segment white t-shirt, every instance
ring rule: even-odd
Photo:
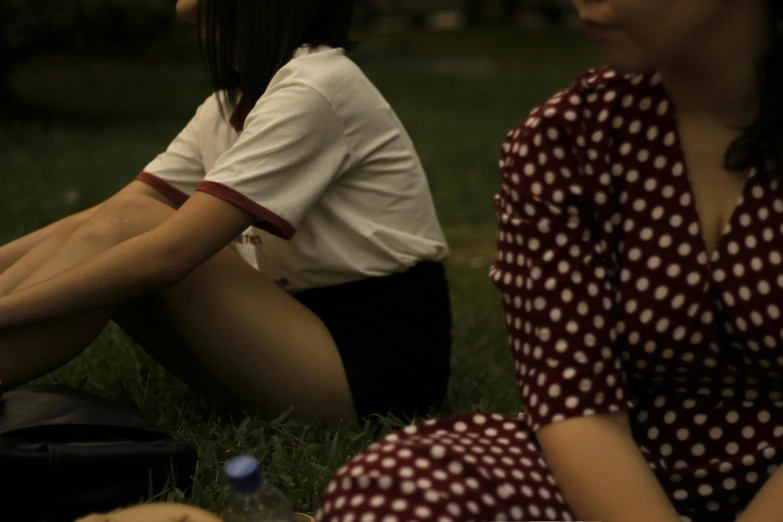
[[[411,139],[385,99],[343,50],[329,47],[302,47],[274,77],[267,90],[243,122],[237,113],[228,121],[222,116],[216,95],[210,96],[198,109],[192,120],[163,153],[150,163],[138,177],[180,205],[197,190],[211,194],[249,211],[258,221],[234,242],[239,253],[250,264],[291,292],[339,284],[404,271],[422,260],[442,261],[449,253],[436,213],[427,179]]]

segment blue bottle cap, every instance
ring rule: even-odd
[[[251,456],[239,456],[228,461],[225,467],[225,473],[231,490],[237,493],[251,493],[260,489],[263,483],[263,473],[258,460]]]

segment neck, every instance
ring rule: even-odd
[[[696,49],[687,62],[660,71],[663,81],[680,117],[699,121],[733,131],[741,131],[753,122],[759,112],[759,67],[770,42],[771,35],[768,29],[768,13],[753,2],[738,2],[731,5],[722,23],[712,37],[703,39],[703,45]]]

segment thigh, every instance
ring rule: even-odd
[[[114,311],[111,319],[116,324],[162,366],[206,399],[229,411],[235,407],[235,401],[227,391],[217,380],[193,355],[187,345],[171,323],[167,310],[159,295],[149,295],[124,304]]]
[[[319,415],[332,420],[354,418],[354,408],[341,360],[332,337],[318,317],[228,249],[224,249],[174,286],[158,293],[168,323],[195,360],[227,390],[244,407],[271,418],[293,407],[297,416]],[[144,196],[120,197],[102,206],[93,218],[112,225],[112,241],[122,241],[146,232],[172,216],[176,211],[161,202]]]
[[[277,416],[293,406],[295,416],[303,417],[318,416],[334,421],[354,419],[355,411],[343,364],[333,338],[321,320],[300,303],[229,250],[223,250],[177,285],[160,294],[172,325],[197,360],[245,407],[268,417]]]
[[[4,332],[0,336],[0,378],[7,387],[15,387],[42,376],[62,366],[81,353],[101,332],[114,312],[108,309],[65,318],[42,322]],[[145,232],[157,226],[174,211],[164,203],[156,199],[137,194],[121,193],[109,199],[97,210],[91,210],[68,225],[54,232],[52,237],[45,241],[53,241],[52,251],[65,242],[82,226],[95,220],[117,223],[118,232],[126,239]]]
[[[547,466],[536,445],[521,422],[498,415],[474,414],[429,421],[408,428],[389,436],[370,447],[366,453],[340,470],[329,485],[317,519],[321,522],[348,520],[432,520],[458,522],[501,520],[565,521],[574,519]]]

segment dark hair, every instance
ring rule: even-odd
[[[726,155],[725,165],[728,170],[746,170],[757,165],[760,158],[769,158],[779,163],[783,157],[783,3],[779,0],[769,0],[769,9],[772,28],[772,41],[760,67],[760,112],[755,120],[736,141],[731,144]]]
[[[199,47],[213,90],[221,93],[221,107],[224,111],[236,109],[240,104],[247,110],[253,107],[266,90],[272,78],[292,57],[295,51],[303,45],[340,47],[351,50],[349,35],[352,25],[355,0],[198,0]]]

